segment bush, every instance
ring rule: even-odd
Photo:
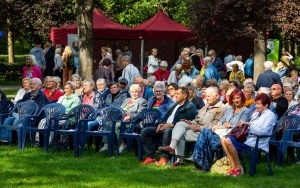
[[[25,64],[24,61],[22,62],[14,63],[10,63],[6,62],[4,63],[0,62],[0,79],[4,81],[9,81],[18,80],[22,79],[22,69]]]
[[[24,64],[27,54],[25,55],[15,55],[14,58],[14,63],[22,63]],[[8,55],[0,55],[0,63],[7,62],[8,62]]]

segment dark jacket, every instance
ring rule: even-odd
[[[32,92],[29,92],[24,95],[22,99],[18,101],[18,103],[30,100],[34,101],[37,105],[38,104],[39,107],[41,108],[45,105],[49,103],[47,98],[43,92],[40,89],[34,97],[32,94]]]
[[[278,74],[270,70],[266,70],[265,73],[260,74],[257,80],[256,85],[256,89],[257,91],[260,87],[264,87],[271,88],[272,84],[275,83],[279,83],[282,87],[282,83],[280,78]]]
[[[162,113],[162,117],[164,117],[167,112],[169,108],[173,103],[172,99],[168,97],[165,94],[164,96],[164,100],[162,104],[158,107],[158,110]],[[157,100],[155,96],[151,97],[148,101],[148,104],[147,109],[149,109],[153,108],[153,106]]]
[[[183,105],[178,108],[176,112],[172,123],[173,123],[174,126],[178,121],[179,123],[180,119],[194,120],[197,113],[197,110],[194,104],[191,102],[187,100]],[[171,107],[167,112],[163,120],[163,122],[166,122],[168,118],[172,113],[174,109],[177,105],[177,103],[174,103]]]
[[[218,72],[222,71],[226,71],[225,72],[227,71],[223,68],[225,67],[222,61],[219,57],[215,57],[214,62],[213,60],[212,65],[216,68]]]
[[[120,90],[118,94],[114,97],[114,100],[111,93],[108,94],[105,100],[106,105],[109,105],[113,102],[120,102],[118,101],[124,102],[124,100],[128,98],[128,92],[124,90]]]
[[[205,107],[205,104],[202,99],[202,98],[197,96],[197,97],[192,99],[191,102],[195,105],[197,110],[201,109],[204,105]]]
[[[96,81],[100,78],[106,79],[105,80],[107,85],[108,85],[112,82],[112,78],[111,71],[109,68],[101,67],[97,69],[94,76],[94,80]]]

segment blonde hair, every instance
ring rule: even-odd
[[[139,92],[141,92],[142,89],[141,88],[138,84],[134,84],[130,86],[130,92],[132,92],[136,90]]]
[[[64,53],[70,56],[71,55],[73,55],[73,53],[71,48],[68,44],[66,47],[65,45]]]

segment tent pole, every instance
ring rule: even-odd
[[[143,78],[143,70],[144,64],[143,66],[144,62],[143,63],[144,56],[143,58],[144,54],[144,39],[143,41],[142,37],[140,37],[141,39],[141,52],[140,59],[141,57],[140,62],[140,73]]]

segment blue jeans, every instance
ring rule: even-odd
[[[0,140],[5,141],[11,142],[12,140],[12,135],[11,131],[6,130],[2,129],[0,131]],[[14,122],[16,118],[14,117],[9,117],[4,120],[4,125],[9,125],[13,126],[14,124]]]
[[[162,139],[162,146],[167,146],[170,144],[171,140],[172,130],[174,128],[168,128],[164,130],[164,131],[160,133],[156,133],[156,127],[147,127],[142,129],[141,134],[144,150],[146,154],[147,157],[155,158],[156,157],[156,153],[154,145],[154,142]],[[166,154],[162,154],[162,156],[160,157],[168,158],[170,157]]]

